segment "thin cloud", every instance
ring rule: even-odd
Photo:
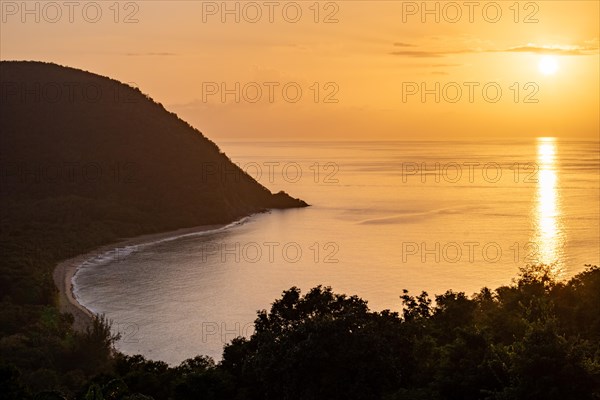
[[[155,52],[137,53],[133,53],[129,52],[131,53],[125,53],[126,56],[173,56],[178,55],[174,53],[162,52]]]
[[[435,63],[433,64],[429,64],[430,67],[438,67],[442,68],[449,67],[459,67],[464,65],[462,64],[447,64],[439,63]]]
[[[468,50],[446,51],[412,51],[407,50],[405,51],[394,51],[390,53],[391,55],[412,57],[417,58],[437,58],[444,57],[448,55],[457,54],[471,53],[476,51]]]
[[[391,55],[418,58],[441,58],[451,55],[485,53],[522,53],[547,54],[569,56],[581,56],[598,54],[599,48],[597,41],[591,41],[583,46],[577,46],[555,45],[542,46],[534,44],[521,45],[502,49],[478,49],[438,50],[398,50],[390,52]],[[402,47],[398,46],[394,42],[394,47]]]
[[[419,58],[424,58],[443,57],[447,54],[446,53],[442,53],[426,51],[396,51],[389,53],[392,55],[399,56],[403,56]]]
[[[529,44],[522,46],[518,46],[502,50],[496,50],[496,52],[514,52],[527,53],[542,54],[565,55],[576,56],[597,54],[599,49],[598,46],[562,46],[558,45],[552,46],[540,46],[533,44]]]

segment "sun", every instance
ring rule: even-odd
[[[541,73],[547,76],[552,75],[553,75],[558,71],[559,67],[557,58],[552,56],[546,56],[542,57],[538,65],[538,67]]]

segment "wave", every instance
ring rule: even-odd
[[[421,212],[407,213],[384,217],[368,219],[358,222],[360,224],[392,224],[404,222],[404,223],[413,222],[417,222],[424,219],[434,217],[439,215],[460,214],[464,213],[465,210],[472,210],[472,207],[464,207],[444,208]]]

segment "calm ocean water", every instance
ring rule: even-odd
[[[305,291],[319,284],[332,286],[335,291],[357,295],[369,301],[370,308],[400,310],[402,289],[439,295],[449,289],[473,294],[486,285],[491,288],[510,283],[522,265],[538,262],[553,263],[556,275],[565,279],[584,269],[584,263],[598,264],[600,259],[599,194],[599,143],[563,141],[543,138],[529,141],[463,142],[299,142],[289,143],[232,142],[218,143],[230,158],[272,191],[283,190],[312,204],[312,208],[273,212],[253,216],[221,230],[141,246],[119,249],[85,263],[75,277],[75,293],[82,304],[97,313],[105,313],[123,337],[116,347],[127,354],[141,353],[151,359],[175,364],[201,353],[220,360],[223,344],[240,335],[250,336],[257,309],[264,309],[285,290],[295,285]],[[225,179],[236,179],[224,171],[216,171]]]

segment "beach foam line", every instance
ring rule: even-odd
[[[99,313],[90,307],[82,303],[79,295],[79,289],[75,283],[77,275],[82,269],[109,264],[117,259],[126,257],[146,247],[158,244],[172,241],[187,237],[208,236],[228,230],[247,223],[256,214],[252,214],[230,223],[216,228],[200,230],[178,234],[173,234],[178,231],[174,231],[155,235],[172,235],[153,240],[151,239],[138,243],[122,246],[116,245],[112,248],[86,258],[75,266],[75,271],[72,275],[70,281],[70,290],[76,302],[94,315]],[[125,241],[134,241],[150,235],[137,236]],[[190,229],[198,229],[199,227]],[[149,236],[156,236],[152,234]]]
[[[80,264],[77,269],[101,265],[109,263],[120,257],[126,257],[142,248],[158,244],[172,241],[187,237],[206,236],[222,232],[243,224],[247,222],[251,216],[248,216],[226,225],[217,228],[192,232],[166,237],[160,239],[128,245],[121,247],[116,247],[93,256],[87,259]]]
[[[204,236],[225,231],[234,227],[247,223],[251,216],[247,216],[231,223],[218,228],[182,234],[142,243],[124,247],[126,248],[137,247],[135,248],[143,247],[171,241],[187,237]]]

